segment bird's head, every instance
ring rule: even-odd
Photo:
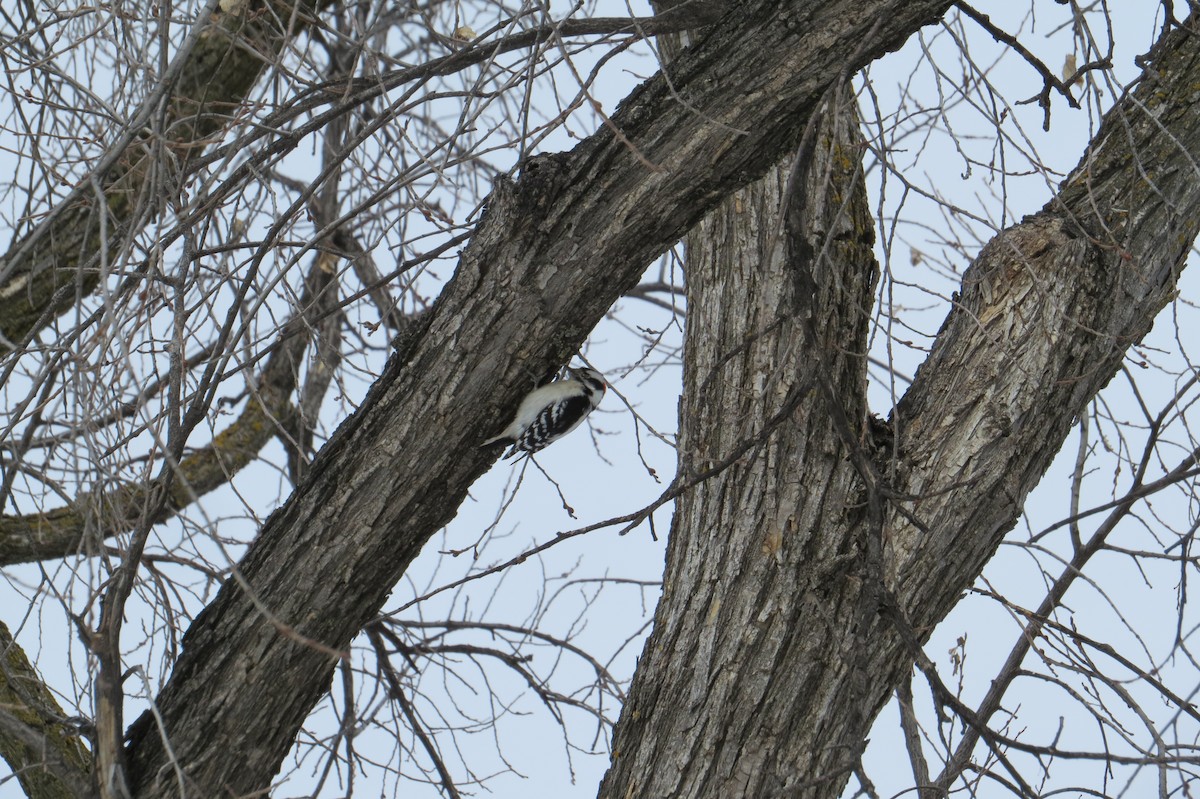
[[[576,368],[572,367],[567,369],[574,379],[587,386],[591,392],[603,394],[607,390],[607,385],[602,374],[596,370],[590,367],[580,367]]]

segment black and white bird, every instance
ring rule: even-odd
[[[607,389],[606,382],[598,371],[589,367],[568,368],[569,376],[534,389],[522,400],[511,423],[498,435],[484,442],[483,447],[504,440],[512,441],[512,445],[504,458],[511,458],[519,453],[534,453],[553,443],[575,429],[599,404]]]

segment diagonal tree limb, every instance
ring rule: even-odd
[[[838,0],[826,3],[762,2],[742,5],[678,62],[670,85],[659,75],[628,97],[608,126],[569,153],[530,161],[517,185],[498,184],[485,217],[454,278],[418,332],[403,342],[361,407],[325,446],[291,499],[270,518],[228,584],[193,624],[158,706],[178,763],[203,791],[249,793],[267,787],[311,707],[326,690],[334,661],[328,649],[343,650],[364,623],[377,613],[393,585],[429,537],[452,517],[470,485],[491,461],[477,446],[502,422],[526,387],[526,374],[562,364],[621,293],[634,285],[647,263],[666,249],[725,194],[766,171],[792,145],[830,80],[899,45],[918,27],[941,17],[947,2],[869,3]],[[130,760],[138,796],[170,795],[173,787],[157,779],[168,758],[153,727],[130,740]]]
[[[193,30],[158,87],[138,110],[92,174],[0,259],[0,355],[29,340],[61,311],[75,304],[77,294],[86,295],[99,283],[101,268],[123,249],[141,222],[156,214],[168,197],[177,158],[185,161],[233,118],[234,112],[266,70],[272,67],[287,44],[315,22],[315,13],[333,0],[303,0],[295,4],[281,0],[257,0],[230,5],[228,13],[210,1],[194,24]]]
[[[211,443],[182,458],[170,482],[167,497],[150,519],[153,524],[164,521],[227,482],[254,459],[270,439],[282,435],[293,441],[286,423],[296,416],[293,397],[303,355],[317,326],[324,327],[321,317],[330,315],[336,296],[330,288],[332,276],[322,265],[327,256],[317,254],[300,303],[302,310],[282,329],[240,417],[214,437]],[[162,481],[130,482],[98,493],[84,492],[63,508],[29,514],[0,516],[0,566],[99,552],[104,539],[133,528],[151,498],[156,496]],[[313,389],[322,393],[328,382]],[[317,401],[309,396],[309,405]]]
[[[84,799],[92,794],[91,757],[51,693],[12,636],[7,626],[0,622],[0,754],[16,774],[22,788],[30,799]]]
[[[1041,211],[992,239],[964,275],[961,295],[945,321],[929,357],[894,412],[900,493],[919,498],[908,509],[926,524],[924,533],[897,515],[890,519],[889,580],[918,629],[933,622],[933,608],[946,609],[964,591],[1015,520],[1025,496],[1034,487],[1087,403],[1118,372],[1127,348],[1148,333],[1158,312],[1174,297],[1178,278],[1200,226],[1200,109],[1183,99],[1200,74],[1200,39],[1195,16],[1155,45],[1139,83],[1107,113],[1094,141],[1059,193]],[[929,565],[947,557],[961,563],[963,578],[940,581]]]

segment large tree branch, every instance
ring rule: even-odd
[[[241,415],[204,446],[182,458],[169,477],[166,500],[154,504],[150,522],[159,524],[225,483],[256,458],[263,447],[274,437],[294,438],[299,431],[291,422],[296,415],[294,394],[302,360],[320,318],[330,314],[337,300],[329,273],[320,266],[319,255],[309,276],[295,316],[283,326],[262,370],[255,380]],[[143,481],[129,481],[100,492],[83,492],[67,505],[45,512],[0,516],[0,566],[98,552],[104,539],[132,529],[140,520],[151,498],[159,495],[163,479]],[[289,447],[300,442],[289,440]]]
[[[173,192],[180,162],[192,158],[214,132],[229,124],[234,112],[265,70],[273,66],[286,44],[313,24],[316,12],[332,0],[256,0],[232,5],[209,3],[161,82],[131,118],[92,174],[0,259],[0,356],[30,339],[56,315],[93,290],[110,261],[128,244],[131,235],[145,220],[154,216]]]
[[[498,426],[528,385],[528,375],[564,361],[619,295],[635,283],[647,263],[669,246],[724,195],[764,172],[791,147],[830,79],[898,46],[919,26],[941,17],[945,0],[899,3],[844,1],[826,3],[762,2],[740,8],[679,63],[670,86],[660,76],[650,80],[626,101],[607,127],[567,154],[530,162],[516,187],[497,186],[485,220],[422,330],[403,342],[359,411],[338,430],[291,499],[269,519],[232,579],[193,625],[158,707],[178,762],[202,792],[246,793],[263,788],[277,769],[304,718],[327,687],[334,658],[373,614],[426,540],[453,516],[468,487],[489,466],[490,456],[477,445]],[[159,772],[168,763],[158,730],[148,729],[133,737],[130,761],[138,796],[168,795],[175,789]]]
[[[859,264],[834,258],[835,269],[798,260],[798,274],[813,273],[812,313],[842,337],[808,333],[783,310],[775,324],[757,310],[771,295],[772,263],[744,277],[736,257],[711,266],[705,242],[690,248],[688,353],[680,441],[681,472],[729,450],[801,390],[792,420],[734,474],[719,476],[678,501],[662,601],[614,740],[614,761],[600,796],[837,796],[856,762],[872,719],[911,666],[917,643],[957,602],[1014,523],[1027,494],[1045,472],[1078,414],[1115,373],[1128,346],[1143,336],[1175,290],[1176,277],[1200,228],[1200,112],[1190,98],[1200,74],[1200,39],[1194,31],[1174,31],[1155,49],[1142,84],[1108,113],[1099,135],[1057,198],[1040,213],[993,240],[964,275],[962,292],[925,364],[894,416],[896,440],[867,422],[858,373],[845,372],[866,328],[845,323],[862,302]],[[713,224],[713,241],[756,241],[750,200],[744,210]],[[746,386],[762,385],[760,400],[747,402]],[[836,191],[824,196],[826,205],[845,202]]]
[[[1200,230],[1200,109],[1187,99],[1200,74],[1200,37],[1195,16],[1154,47],[1138,85],[1108,112],[1094,141],[1059,193],[1042,211],[994,238],[965,273],[961,295],[945,321],[929,357],[894,413],[899,492],[919,498],[889,519],[889,579],[918,628],[932,623],[952,606],[1014,523],[1024,500],[1057,453],[1078,415],[1119,369],[1127,348],[1148,333],[1158,312],[1173,298],[1179,273]],[[932,565],[954,563],[954,579]]]
[[[1179,273],[1200,230],[1200,112],[1188,98],[1200,77],[1200,32],[1194,14],[1183,27],[1164,37],[1147,58],[1139,84],[1110,111],[1087,153],[1046,208],[992,240],[964,275],[962,295],[945,322],[929,358],[895,413],[900,492],[921,497],[907,509],[922,522],[919,529],[904,512],[892,516],[888,575],[906,613],[918,629],[927,629],[952,607],[1015,522],[1025,498],[1044,473],[1086,405],[1118,371],[1127,349],[1149,331],[1157,314],[1175,295]],[[986,710],[993,712],[998,702],[989,694]],[[971,728],[965,740],[976,742],[979,730]],[[961,769],[964,748],[959,747],[956,767]]]
[[[16,775],[29,799],[83,799],[92,793],[91,757],[82,744],[76,729],[67,723],[62,710],[5,625],[0,621],[0,754]]]

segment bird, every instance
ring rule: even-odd
[[[484,447],[503,440],[512,441],[511,447],[503,458],[509,459],[520,453],[531,454],[543,449],[574,430],[598,406],[606,391],[607,385],[601,373],[590,367],[568,368],[568,377],[537,387],[525,396],[508,426],[502,432],[482,443]]]

